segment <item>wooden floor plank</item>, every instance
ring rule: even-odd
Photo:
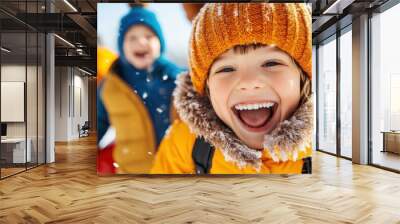
[[[400,175],[369,166],[356,165],[348,161],[318,152],[313,157],[313,175],[297,175],[291,176],[269,175],[199,177],[155,176],[157,177],[130,176],[98,177],[96,173],[96,140],[94,136],[65,144],[56,144],[56,163],[42,166],[0,181],[0,223],[180,223],[389,223],[400,223]]]

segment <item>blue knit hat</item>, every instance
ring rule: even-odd
[[[125,57],[123,53],[123,46],[124,36],[131,26],[138,24],[143,24],[150,28],[157,36],[160,42],[160,53],[162,54],[165,49],[165,45],[164,38],[162,32],[161,27],[154,13],[142,7],[132,7],[129,12],[121,19],[120,24],[118,39],[118,48],[121,57]]]

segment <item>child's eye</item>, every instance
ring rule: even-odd
[[[269,62],[265,62],[262,66],[263,67],[271,67],[275,66],[282,65],[281,63],[274,61],[267,61]]]
[[[223,68],[219,70],[218,70],[214,73],[218,73],[231,72],[235,71],[235,69],[231,67],[227,67]]]

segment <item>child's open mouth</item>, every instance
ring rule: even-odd
[[[134,53],[135,57],[140,58],[142,59],[146,57],[149,53],[148,51],[144,51],[142,52],[136,52]]]
[[[270,128],[267,127],[269,122],[272,118],[277,109],[278,104],[274,102],[269,101],[267,102],[258,103],[244,104],[236,104],[232,109],[235,114],[240,121],[248,130],[253,131],[263,131]]]

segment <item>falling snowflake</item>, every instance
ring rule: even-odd
[[[143,22],[145,20],[142,18],[140,18],[140,21]]]
[[[148,154],[148,155],[152,155],[153,153],[149,151]]]
[[[113,165],[115,168],[119,168],[119,165],[118,164],[114,162]]]
[[[157,112],[161,114],[163,111],[162,109],[158,107],[157,109],[156,107]]]
[[[140,73],[138,72],[136,72],[136,75],[140,75]]]
[[[145,91],[142,95],[142,98],[145,99],[148,97],[147,91],[146,93]]]
[[[168,75],[166,74],[164,74],[162,78],[165,82],[168,78]]]
[[[146,78],[146,82],[150,82],[151,80],[148,78]]]

